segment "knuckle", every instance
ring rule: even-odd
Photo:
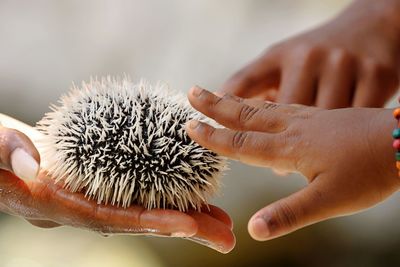
[[[206,135],[204,136],[206,136],[206,140],[209,141],[213,141],[215,137],[216,130],[215,128],[207,127]]]
[[[396,89],[399,82],[396,68],[378,62],[373,60],[367,60],[364,62],[364,66],[365,74],[372,80],[378,81],[382,86],[381,86],[383,90],[386,89],[392,91],[394,87]]]
[[[283,128],[283,124],[280,120],[272,118],[268,118],[263,121],[264,128],[265,127],[266,129],[275,130],[279,130]]]
[[[235,95],[230,94],[226,94],[224,95],[225,99],[234,101],[238,103],[243,103],[244,101],[244,99]]]
[[[241,131],[237,131],[233,136],[232,141],[232,146],[234,150],[241,150],[243,148],[247,138],[248,134],[245,132]]]
[[[279,202],[276,205],[276,222],[275,222],[278,229],[288,229],[296,227],[296,226],[298,222],[298,218],[297,214],[293,208],[284,200]]]
[[[217,97],[214,95],[210,95],[210,96],[212,99],[210,104],[212,108],[217,108],[218,106],[221,102],[221,101],[226,100],[225,94],[221,99],[221,97]]]
[[[223,95],[220,99],[226,101],[234,101],[239,103],[243,102],[243,99],[239,97],[229,93],[227,93]]]
[[[286,128],[283,132],[279,133],[280,147],[281,155],[286,158],[290,165],[289,167],[295,170],[300,170],[299,165],[300,160],[302,159],[301,155],[309,146],[308,140],[302,137],[302,131],[295,125],[301,122],[296,122],[298,123],[293,123]]]
[[[382,73],[382,66],[378,63],[374,61],[367,61],[365,64],[366,71],[373,76],[378,76],[381,71]]]
[[[288,127],[282,134],[282,139],[286,140],[285,141],[285,144],[298,144],[300,139],[302,139],[301,134],[302,136],[301,126],[298,126],[303,123],[299,121],[300,122],[294,122],[290,125]]]
[[[371,59],[369,59],[364,62],[364,68],[367,74],[372,76],[373,78],[377,78],[387,76],[393,73],[393,72],[390,67]]]
[[[258,109],[252,106],[251,106],[244,104],[243,104],[240,109],[239,112],[239,117],[238,119],[240,124],[244,124],[253,119],[255,114],[258,112]]]
[[[340,66],[344,66],[350,63],[351,63],[352,57],[349,53],[349,52],[343,49],[337,48],[339,49],[335,49],[331,52],[330,59],[332,64],[335,65]]]
[[[271,102],[265,101],[262,106],[262,109],[267,110],[273,111],[274,110],[278,109],[279,105],[275,103]]]
[[[313,203],[321,203],[325,201],[325,197],[324,197],[325,195],[321,190],[315,189],[311,192],[310,193],[310,202]]]
[[[298,112],[297,111],[294,115],[293,113],[293,118],[300,119],[300,120],[304,120],[311,119],[311,117],[312,117],[314,113],[309,110],[307,108],[302,110]]]
[[[97,206],[95,206],[91,211],[91,212],[86,213],[81,219],[82,226],[88,229],[96,231],[100,231],[102,227],[101,218],[101,214],[100,214]]]
[[[302,44],[295,47],[293,54],[294,52],[295,57],[299,59],[305,65],[311,64],[315,62],[315,61],[319,56],[321,52],[321,48],[320,48],[317,46],[311,46],[306,44]]]
[[[95,231],[99,231],[101,228],[97,222],[93,219],[87,219],[83,224],[84,227],[91,230]]]

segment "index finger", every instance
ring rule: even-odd
[[[286,129],[289,119],[292,119],[288,115],[294,108],[290,106],[279,105],[275,103],[262,101],[262,106],[247,105],[245,101],[240,98],[226,94],[222,97],[219,97],[204,89],[196,86],[190,90],[188,96],[190,103],[193,107],[207,116],[212,118],[221,124],[230,128],[240,130],[274,132],[281,132]]]
[[[202,146],[207,148],[221,155],[244,162],[251,165],[273,167],[290,171],[296,170],[297,155],[292,152],[295,140],[288,140],[291,138],[296,138],[295,135],[284,133],[286,132],[273,134],[247,131],[239,131],[223,128],[216,128],[204,123],[197,121],[190,121],[187,125],[186,130],[190,137]]]

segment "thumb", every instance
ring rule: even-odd
[[[316,181],[299,191],[289,196],[267,206],[255,213],[250,220],[248,226],[248,231],[253,238],[259,241],[263,241],[275,238],[289,233],[301,228],[319,221],[333,217],[336,215],[336,210],[329,205],[335,203],[327,197],[329,194],[323,194],[319,184]]]
[[[2,120],[0,126],[0,168],[13,172],[15,175],[24,180],[31,180],[35,179],[38,173],[39,169],[40,160],[40,156],[37,150],[31,140],[24,134],[16,130],[2,126]]]

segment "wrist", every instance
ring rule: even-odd
[[[393,140],[392,135],[393,129],[397,128],[397,123],[392,114],[394,109],[381,109],[376,115],[372,117],[370,123],[368,131],[368,140],[370,151],[376,162],[381,174],[386,177],[398,178],[398,171],[396,167],[395,149],[392,146]]]

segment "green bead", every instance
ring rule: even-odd
[[[396,152],[396,161],[400,161],[400,152]]]
[[[392,134],[393,138],[397,139],[400,138],[400,128],[397,128],[393,130]]]

